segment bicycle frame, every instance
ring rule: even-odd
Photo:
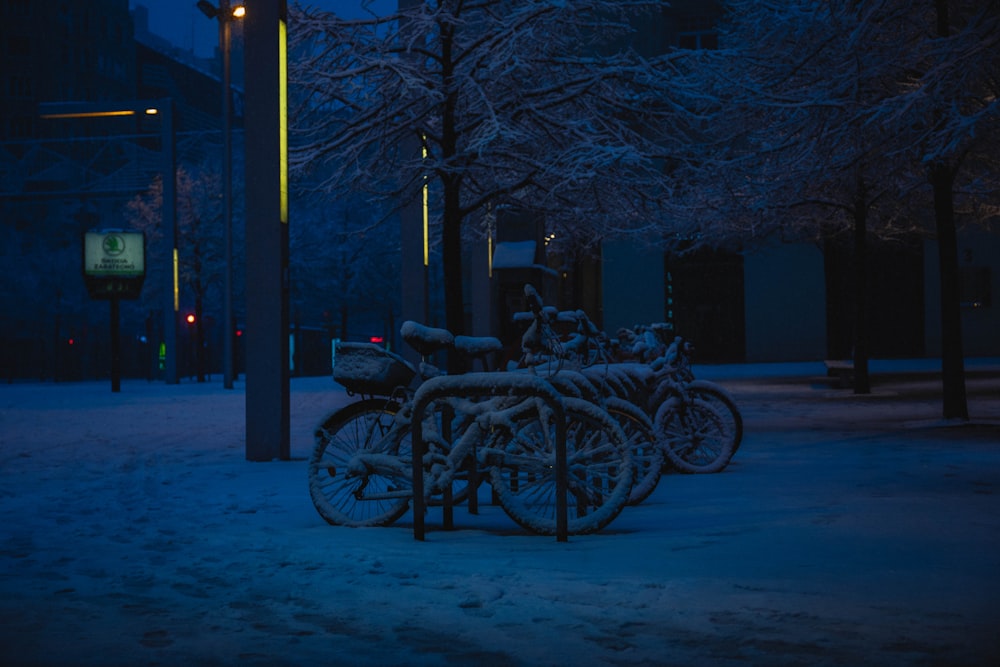
[[[347,464],[347,473],[360,479],[372,474],[408,479],[411,489],[390,490],[368,496],[363,494],[366,481],[354,492],[359,500],[413,499],[414,539],[423,540],[425,532],[424,513],[429,495],[449,488],[457,472],[470,457],[479,465],[525,468],[549,465],[543,461],[522,456],[514,458],[504,448],[509,436],[509,426],[525,418],[538,417],[555,426],[556,540],[565,541],[568,535],[566,436],[565,416],[560,395],[547,382],[531,375],[474,373],[460,376],[443,376],[425,381],[416,392],[408,417],[398,412],[391,428],[372,441],[372,448],[357,452]],[[460,437],[454,442],[448,433],[441,433],[452,423],[446,412],[442,423],[446,428],[439,429],[434,415],[440,413],[443,406],[468,421]],[[405,428],[411,428],[413,454],[408,466],[404,458],[389,453]],[[429,444],[437,441],[449,449],[443,458],[432,459]]]
[[[525,374],[488,372],[428,377],[421,364],[417,389],[393,387],[374,378],[393,377],[378,360],[361,359],[358,375],[344,378],[388,398],[370,398],[325,418],[309,463],[310,494],[322,517],[333,525],[389,525],[412,505],[416,539],[423,539],[424,508],[431,501],[444,506],[448,525],[453,500],[468,495],[470,511],[474,513],[480,474],[487,472],[495,499],[515,522],[530,531],[565,538],[569,533],[584,534],[600,530],[616,517],[629,499],[635,471],[631,458],[632,446],[618,420],[636,408],[609,413],[600,394],[565,390],[537,375],[539,368]],[[415,324],[409,328],[416,345],[404,334],[408,342],[424,356],[446,343],[468,353],[495,351],[496,346],[474,340],[459,347],[445,330],[426,329]],[[550,330],[539,308],[533,332],[544,337]],[[567,479],[567,433],[572,432],[572,479]],[[569,495],[576,504],[572,518],[568,514]],[[642,424],[643,415],[637,413],[628,422]],[[530,357],[531,347],[525,343],[521,348]],[[566,414],[572,415],[572,426],[566,425]],[[468,478],[458,475],[467,468]]]

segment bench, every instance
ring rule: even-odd
[[[826,360],[825,363],[828,377],[837,378],[839,386],[843,388],[848,388],[853,386],[854,382],[854,366],[853,361],[847,360]]]

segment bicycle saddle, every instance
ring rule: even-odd
[[[400,332],[405,342],[422,356],[427,357],[438,351],[451,348],[454,343],[454,337],[451,332],[445,329],[429,327],[407,319],[401,326]]]
[[[497,352],[503,349],[503,344],[498,338],[490,336],[469,336],[459,335],[454,338],[454,347],[459,351],[471,357],[481,356],[493,352]]]

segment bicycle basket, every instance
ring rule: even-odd
[[[336,344],[333,368],[333,379],[347,389],[349,393],[389,396],[397,387],[409,385],[415,374],[414,369],[401,357],[375,344],[342,342]]]

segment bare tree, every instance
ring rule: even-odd
[[[930,187],[940,269],[942,349],[943,418],[968,419],[963,352],[957,231],[961,223],[996,220],[1000,187],[1000,170],[995,156],[1000,145],[1000,9],[994,0],[936,0],[917,13],[907,46],[901,54],[907,68],[903,89],[886,105],[873,111],[874,122],[900,139],[899,151],[910,156],[915,167],[915,178],[925,178]]]
[[[929,6],[921,12],[902,0],[875,0],[871,2],[791,0],[783,3],[730,0],[722,51],[698,55],[689,70],[714,93],[716,119],[697,152],[704,157],[689,164],[692,180],[701,186],[688,193],[694,207],[701,208],[704,228],[722,230],[728,222],[732,235],[744,244],[776,234],[823,241],[847,228],[854,239],[856,329],[854,351],[856,391],[867,392],[867,238],[884,238],[924,231],[920,208],[926,197],[926,177],[914,172],[914,164],[930,165],[932,179],[937,167],[927,148],[934,133],[939,144],[954,146],[954,138],[969,134],[970,119],[964,115],[948,118],[935,110],[946,100],[967,95],[969,73],[954,78],[925,64],[932,37],[926,32]],[[996,72],[995,62],[990,66],[984,41],[970,38],[947,45],[936,43],[937,62],[971,65],[969,51],[976,52],[978,72]],[[945,396],[951,393],[947,359],[956,353],[954,335],[946,343]],[[943,253],[953,255],[947,231],[939,222],[936,233]],[[932,72],[940,92],[934,92],[922,73]],[[942,276],[954,273],[942,256]],[[972,104],[978,115],[988,115],[982,105]],[[930,104],[930,115],[913,112]],[[969,101],[948,107],[970,108]],[[957,291],[952,302],[957,310]]]
[[[727,146],[721,154],[725,167],[708,173],[698,164],[696,181],[723,203],[714,210],[741,224],[734,231],[745,244],[775,236],[827,242],[842,233],[852,238],[854,297],[853,357],[856,393],[869,393],[869,237],[891,238],[914,231],[902,194],[904,158],[890,154],[890,137],[868,123],[866,113],[897,90],[899,73],[893,65],[898,25],[907,15],[892,3],[816,2],[801,0],[778,4],[734,0],[728,4],[729,13],[722,40],[725,50],[705,55],[694,72],[710,81],[720,100],[711,139]],[[717,218],[706,217],[705,224],[715,227]]]
[[[178,277],[182,290],[183,299],[190,297],[194,315],[193,330],[194,373],[199,382],[204,382],[208,368],[205,308],[220,312],[223,264],[221,205],[219,194],[221,190],[218,171],[208,167],[197,168],[179,167],[177,173],[177,225]],[[127,206],[126,215],[134,228],[145,233],[149,246],[147,264],[152,268],[146,278],[155,288],[144,294],[146,299],[155,298],[155,303],[163,303],[156,288],[168,283],[162,273],[170,263],[168,259],[173,250],[163,245],[162,196],[162,181],[158,176],[147,193],[135,197]]]
[[[386,321],[395,317],[399,303],[399,243],[398,226],[377,224],[386,213],[360,197],[331,201],[322,195],[304,193],[299,199],[294,217],[298,222],[290,231],[290,251],[295,258],[295,269],[291,274],[293,308],[296,314],[310,316],[315,320],[317,313],[323,313],[323,321],[337,337],[346,338],[353,334],[361,317],[370,327],[373,320]]]
[[[364,192],[402,204],[416,200],[425,184],[429,182],[440,224],[444,270],[446,325],[458,334],[463,330],[461,244],[463,226],[482,215],[487,206],[513,201],[549,215],[550,222],[595,239],[616,233],[657,232],[661,207],[669,199],[671,178],[665,169],[665,139],[673,137],[668,128],[677,113],[670,103],[672,65],[668,59],[644,59],[628,46],[634,19],[645,11],[655,18],[663,3],[654,1],[529,2],[524,0],[442,0],[409,3],[390,16],[344,21],[334,15],[305,8],[292,13],[294,59],[289,75],[302,97],[295,111],[294,166],[300,173],[319,168],[327,170],[318,185],[329,192]]]

